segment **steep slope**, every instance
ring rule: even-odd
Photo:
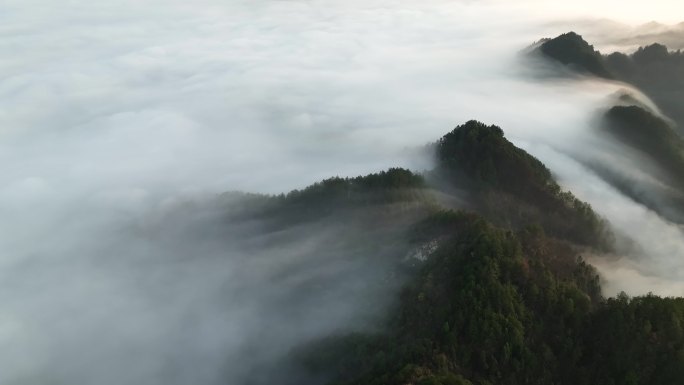
[[[506,140],[500,128],[470,121],[444,136],[436,145],[438,168],[427,180],[440,177],[479,198],[474,205],[477,212],[488,205],[486,196],[506,197],[508,208],[524,206],[542,212],[511,219],[509,210],[483,211],[484,216],[502,224],[493,224],[478,214],[447,210],[434,212],[414,227],[410,237],[415,244],[432,244],[431,252],[402,291],[399,303],[390,311],[385,331],[331,336],[297,350],[295,356],[312,378],[334,384],[409,384],[442,385],[499,384],[678,384],[684,380],[684,300],[649,296],[630,299],[625,295],[606,300],[602,297],[597,272],[581,258],[582,245],[597,243],[605,236],[604,229],[591,209],[560,189],[544,165]],[[565,225],[544,218],[554,210],[561,210]]]
[[[560,63],[580,73],[592,74],[601,78],[619,80],[633,85],[638,88],[648,96],[670,117],[677,122],[680,130],[684,130],[684,54],[680,51],[670,51],[666,46],[656,43],[641,47],[632,54],[616,52],[604,56],[579,35],[573,32],[569,32],[552,39],[546,39],[534,52],[540,53],[544,57]]]
[[[552,241],[538,233],[526,231],[515,234],[498,229],[477,218],[455,213],[448,214],[451,237],[444,241],[423,266],[420,273],[402,293],[401,302],[394,312],[389,332],[375,335],[355,335],[325,340],[302,353],[310,370],[317,371],[333,370],[336,384],[552,384],[677,384],[684,380],[684,299],[663,299],[653,296],[630,299],[625,296],[603,302],[599,295],[598,279],[595,270],[578,258],[564,276],[546,266],[545,260],[551,255],[564,252]]]
[[[667,122],[638,106],[614,106],[605,114],[606,128],[610,133],[630,146],[653,158],[670,176],[678,186],[684,187],[684,140]]]
[[[499,379],[509,375],[526,378],[532,374],[514,368],[528,363],[539,347],[525,347],[558,331],[559,320],[548,321],[549,330],[533,329],[532,323],[540,322],[525,301],[540,294],[538,286],[550,285],[570,297],[544,305],[544,313],[557,314],[561,306],[589,308],[601,298],[595,271],[576,260],[581,251],[608,248],[609,231],[589,206],[560,189],[547,168],[538,160],[505,139],[502,129],[471,120],[448,133],[434,145],[437,167],[424,177],[400,168],[356,178],[332,178],[278,197],[234,193],[223,196],[220,202],[230,202],[217,228],[248,256],[243,263],[262,263],[263,256],[283,250],[285,265],[268,278],[266,304],[289,303],[292,309],[284,312],[288,324],[315,325],[319,316],[329,323],[329,318],[315,312],[307,317],[306,308],[294,304],[303,303],[326,307],[324,300],[334,300],[337,317],[350,317],[350,323],[339,331],[386,330],[388,334],[360,334],[350,338],[292,328],[292,332],[304,335],[314,344],[304,348],[276,332],[263,331],[281,346],[275,359],[263,361],[260,368],[247,368],[240,378],[254,384],[267,384],[277,378],[284,384],[318,384],[337,378],[364,383],[391,383],[377,367],[401,371],[405,381],[438,371],[431,369],[434,348],[443,349],[445,365],[457,365],[465,370],[445,372],[449,381],[460,381],[457,372],[470,378]],[[466,207],[498,223],[493,225],[478,214],[446,209],[441,202],[455,190],[466,193]],[[479,346],[479,337],[495,332],[486,346]],[[457,340],[464,348],[455,352],[449,344]],[[474,328],[472,337],[461,335],[463,328]],[[381,365],[365,354],[383,356]],[[408,282],[408,286],[398,298],[399,288]],[[491,368],[480,372],[473,365]],[[470,316],[458,315],[465,308]],[[472,286],[460,287],[466,279]],[[297,354],[286,354],[284,346]],[[287,290],[276,290],[282,284]]]
[[[663,45],[657,43],[642,47],[632,54],[614,53],[604,57],[577,34],[569,33],[546,41],[538,49],[546,58],[563,63],[582,73],[590,73],[603,78],[622,80],[636,86],[652,99],[678,126],[660,117],[658,112],[629,95],[621,95],[619,105],[609,108],[599,120],[599,132],[607,134],[636,154],[640,168],[646,170],[648,175],[640,175],[619,164],[615,164],[607,158],[583,153],[570,154],[626,195],[672,222],[684,224],[684,156],[684,140],[681,135],[684,121],[684,55],[679,51],[671,52]]]
[[[228,193],[209,201],[189,202],[167,213],[154,224],[144,223],[135,232],[154,239],[168,238],[169,247],[159,252],[165,265],[177,267],[177,254],[184,259],[182,274],[196,266],[210,266],[214,268],[203,270],[207,284],[215,285],[218,299],[197,297],[197,302],[209,301],[215,310],[211,332],[206,335],[217,348],[211,355],[211,360],[222,361],[225,372],[218,383],[237,384],[314,384],[305,373],[294,369],[287,354],[303,343],[341,331],[360,331],[375,330],[383,324],[390,306],[397,301],[396,294],[414,272],[416,259],[409,256],[417,247],[409,235],[414,225],[434,212],[432,194],[421,176],[404,169],[389,170],[355,178],[332,178],[286,194],[273,196],[238,193]],[[169,368],[168,374],[183,378],[182,366]],[[185,326],[193,328],[196,319],[191,313]],[[214,275],[227,276],[225,280],[212,280]],[[183,288],[194,295],[192,286]],[[139,263],[149,263],[145,257]]]
[[[632,162],[638,162],[640,168],[649,172],[648,178],[639,175],[628,167],[607,160],[586,158],[583,154],[575,154],[578,159],[612,185],[630,198],[654,211],[664,218],[676,223],[684,224],[684,138],[667,122],[640,106],[628,105],[611,107],[601,119],[598,134],[604,134],[625,146],[624,150],[634,154]]]
[[[540,225],[551,235],[580,244],[606,249],[610,247],[612,240],[605,224],[595,214],[589,205],[576,199],[570,192],[563,191],[553,178],[549,170],[538,160],[523,150],[516,147],[504,137],[501,128],[475,121],[471,121],[459,126],[439,140],[436,151],[438,162],[436,174],[471,192],[471,198],[477,210],[487,218],[500,225],[517,229],[534,223]]]
[[[587,73],[606,78],[614,77],[606,67],[604,60],[601,54],[597,51],[579,35],[574,32],[568,32],[555,38],[544,41],[537,50],[545,56],[557,61],[578,71]]]
[[[580,320],[595,304],[588,293],[598,293],[596,274],[588,266],[579,262],[569,280],[557,279],[544,265],[544,253],[525,251],[521,239],[529,249],[542,244],[548,251],[552,243],[541,235],[528,232],[513,234],[494,227],[476,217],[453,213],[449,215],[450,236],[423,266],[421,272],[402,294],[402,301],[394,316],[390,334],[365,338],[356,337],[344,342],[340,348],[328,345],[332,356],[314,356],[312,365],[336,364],[339,375],[355,384],[404,384],[408,383],[447,384],[489,383],[504,384],[527,383],[550,383],[559,380],[558,364],[564,362],[578,362],[573,346]],[[346,372],[347,367],[361,368],[360,372]],[[320,361],[329,358],[330,363]]]
[[[606,63],[609,70],[618,79],[632,84],[643,91],[647,95],[670,117],[677,122],[680,128],[684,126],[684,54],[680,51],[669,51],[666,46],[656,43],[642,47],[630,55],[619,53],[612,53],[606,57]]]

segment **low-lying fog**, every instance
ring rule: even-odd
[[[365,235],[332,223],[288,230],[277,239],[265,239],[257,224],[228,224],[219,219],[222,210],[209,203],[224,190],[282,193],[330,176],[354,176],[401,165],[419,171],[432,167],[418,149],[471,118],[501,126],[511,140],[544,160],[561,181],[644,249],[643,258],[595,259],[604,274],[608,295],[620,290],[684,295],[684,241],[681,230],[620,194],[576,162],[576,153],[601,154],[611,145],[594,135],[591,125],[596,113],[626,86],[585,79],[539,79],[537,67],[521,60],[518,52],[538,39],[564,33],[573,25],[591,14],[628,23],[670,20],[673,1],[651,2],[646,10],[614,1],[588,3],[481,1],[299,1],[79,1],[9,0],[0,5],[0,313],[0,384],[154,384],[272,383],[259,372],[297,344],[336,331],[373,327],[392,296],[371,283],[387,277],[381,261],[368,267],[364,254],[346,255],[347,246]],[[625,160],[625,173],[640,173],[635,158],[618,148],[614,158]],[[605,46],[621,45],[613,38]],[[396,228],[383,236],[398,236]]]

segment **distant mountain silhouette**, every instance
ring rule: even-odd
[[[671,118],[678,124],[678,130],[684,133],[684,54],[680,51],[671,51],[663,44],[655,43],[641,47],[632,54],[616,52],[604,56],[579,35],[573,32],[569,32],[552,39],[546,39],[537,49],[543,56],[560,63],[580,73],[590,74],[603,78],[623,81],[631,84],[638,88],[647,95]]]
[[[580,72],[586,72],[598,76],[610,79],[614,77],[605,66],[604,59],[599,52],[595,50],[593,46],[586,42],[581,36],[574,32],[569,32],[552,39],[547,40],[540,45],[538,49],[542,54],[574,69]]]

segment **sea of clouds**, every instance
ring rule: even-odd
[[[521,59],[520,52],[542,37],[551,37],[580,26],[600,47],[633,49],[636,40],[608,35],[605,18],[615,19],[626,32],[651,19],[669,23],[678,2],[617,2],[389,0],[341,1],[239,1],[114,0],[84,1],[7,0],[0,7],[0,357],[4,363],[0,383],[188,384],[248,383],[256,371],[303,340],[310,340],[345,327],[364,327],[353,320],[366,315],[348,278],[361,272],[357,263],[346,267],[332,251],[333,270],[312,263],[341,229],[330,225],[295,230],[281,247],[248,248],[229,231],[213,233],[216,221],[211,210],[173,215],[192,202],[205,202],[226,191],[282,193],[331,176],[354,176],[398,166],[420,171],[432,166],[419,149],[470,118],[501,126],[511,140],[546,162],[564,186],[589,202],[620,231],[631,235],[645,251],[643,258],[596,259],[610,295],[619,291],[684,295],[684,239],[680,229],[623,196],[576,161],[577,152],[600,154],[610,150],[628,172],[639,172],[639,163],[625,150],[595,137],[591,122],[625,85],[580,78],[539,78],[549,68]],[[324,292],[310,294],[299,304],[291,282],[304,276],[337,282]]]

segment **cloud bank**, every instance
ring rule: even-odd
[[[324,267],[313,263],[342,230],[329,224],[313,229],[296,229],[274,249],[260,237],[245,245],[241,225],[222,229],[210,210],[182,211],[191,202],[205,202],[223,191],[284,192],[333,175],[352,176],[398,166],[421,170],[431,166],[415,147],[434,140],[456,125],[472,118],[500,125],[512,140],[546,161],[561,181],[611,220],[615,226],[634,235],[652,259],[631,261],[631,272],[682,282],[677,258],[684,242],[680,231],[615,192],[564,154],[580,148],[599,152],[604,144],[594,139],[591,124],[593,113],[624,85],[588,80],[537,81],[527,63],[522,66],[517,52],[539,38],[565,32],[565,25],[547,23],[551,20],[599,14],[629,22],[671,18],[672,1],[650,2],[649,14],[636,4],[590,2],[592,7],[558,2],[444,1],[198,1],[75,1],[9,0],[0,5],[0,239],[0,354],[6,368],[0,375],[1,384],[52,383],[144,384],[259,383],[254,370],[271,363],[299,342],[345,327],[368,328],[381,306],[359,302],[359,289],[383,273],[382,265],[361,268],[360,259],[330,251]],[[330,281],[329,290],[302,296],[295,282]],[[635,218],[648,219],[653,226],[635,228]],[[669,234],[666,242],[647,242],[654,235]],[[615,279],[618,288],[632,281]]]

